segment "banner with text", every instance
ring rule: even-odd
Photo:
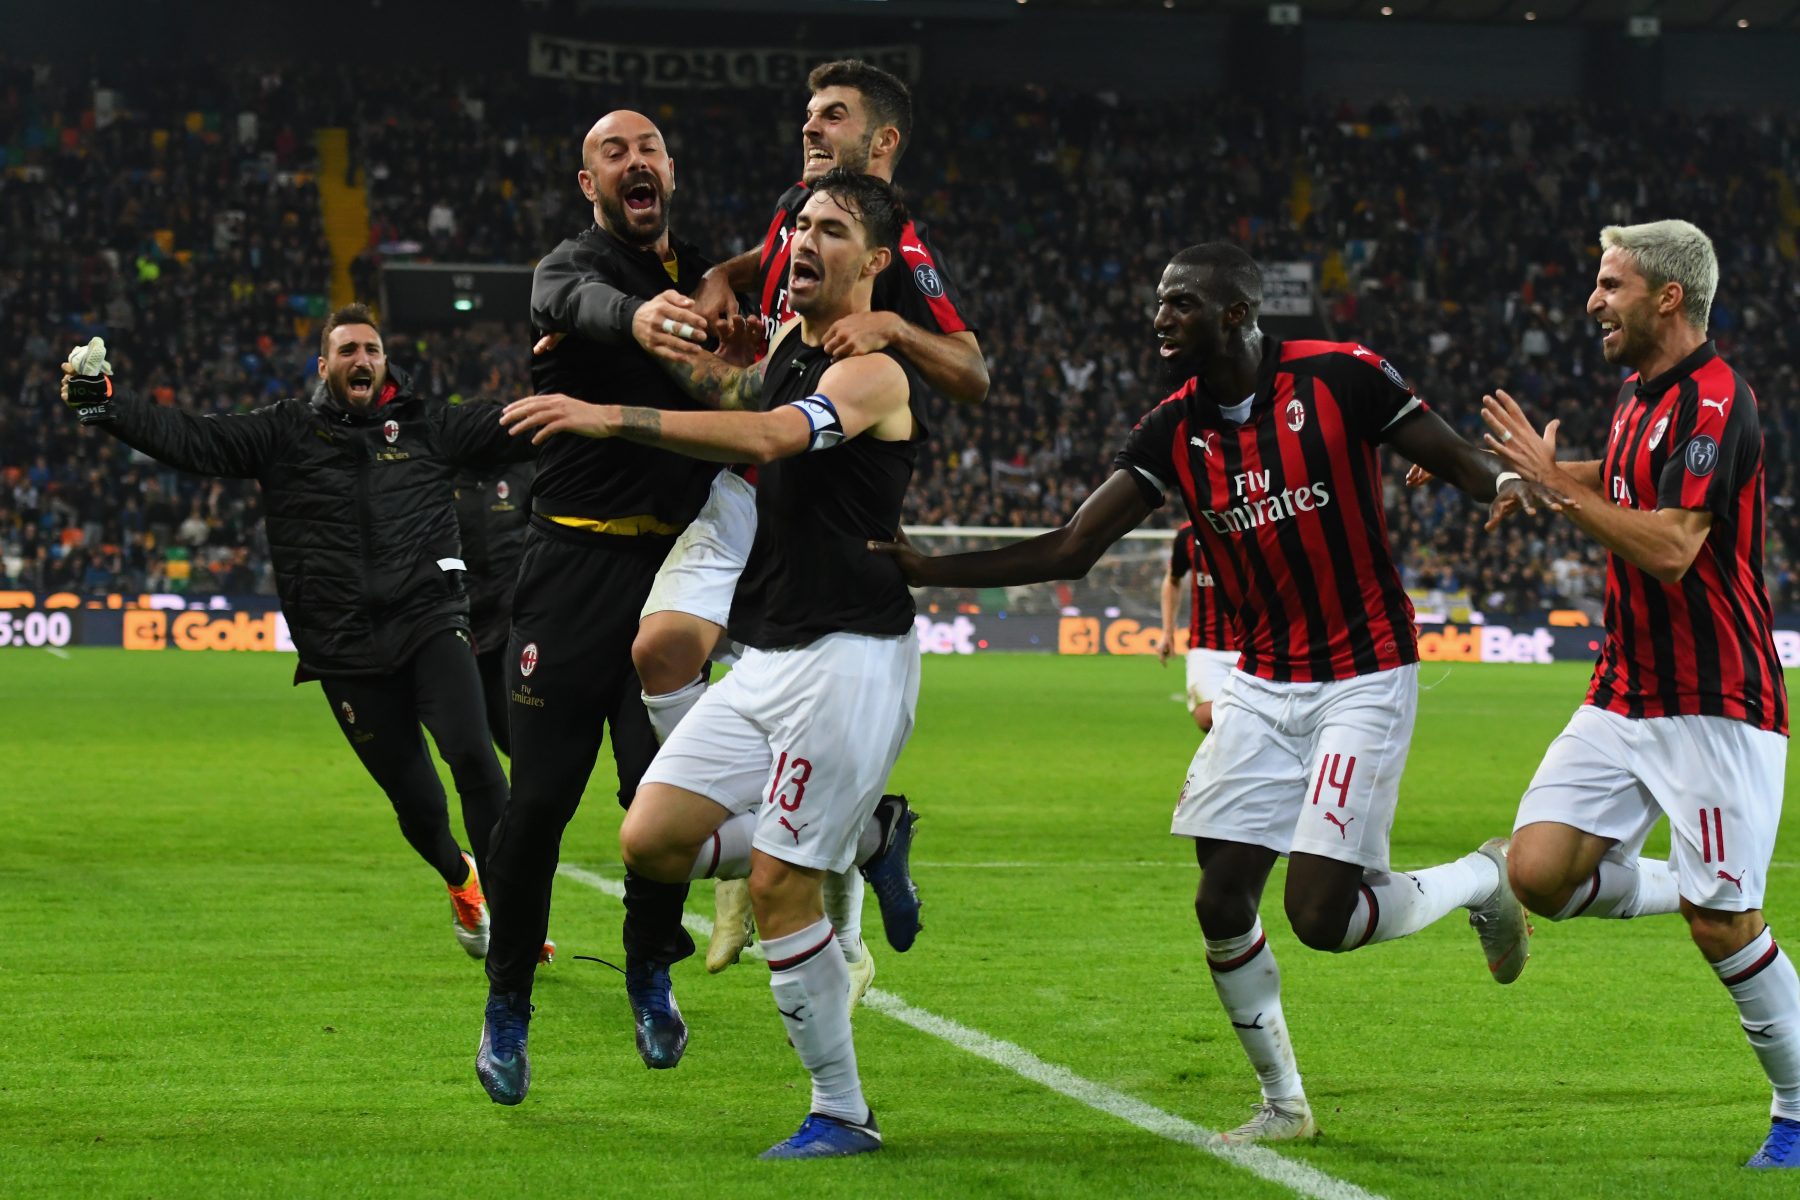
[[[724,47],[645,47],[533,34],[528,48],[529,73],[538,77],[602,84],[626,84],[678,89],[771,87],[801,88],[814,65],[840,59],[862,59],[913,83],[918,79],[920,47],[910,44],[818,50]]]
[[[1305,317],[1314,313],[1314,272],[1311,262],[1296,262],[1275,262],[1263,264],[1264,294],[1261,312],[1274,316]]]

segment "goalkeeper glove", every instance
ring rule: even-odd
[[[74,409],[83,425],[107,422],[113,418],[112,398],[114,394],[111,376],[111,364],[106,361],[104,340],[96,336],[87,345],[74,348],[69,355],[68,364],[75,371],[66,378],[65,401]]]

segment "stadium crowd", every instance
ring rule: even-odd
[[[1193,107],[1188,136],[1170,137],[1166,107],[1099,97],[944,90],[923,85],[917,131],[898,173],[979,330],[993,385],[977,410],[937,405],[909,512],[916,524],[1056,525],[1107,472],[1128,428],[1166,389],[1148,330],[1153,285],[1168,254],[1190,241],[1230,236],[1262,261],[1312,263],[1322,311],[1309,333],[1362,342],[1385,354],[1453,424],[1476,437],[1480,393],[1503,385],[1540,417],[1559,416],[1566,450],[1598,456],[1618,381],[1584,312],[1602,224],[1685,215],[1708,229],[1720,252],[1722,283],[1711,321],[1722,351],[1758,390],[1768,458],[1770,587],[1778,609],[1800,608],[1800,582],[1791,567],[1800,527],[1791,499],[1800,285],[1793,178],[1774,168],[1800,148],[1800,117],[1585,112],[1563,107],[1447,111],[1400,105],[1276,114],[1224,96]],[[351,272],[367,295],[387,259],[529,263],[588,219],[572,177],[593,97],[537,80],[465,80],[404,68],[353,81],[329,71],[144,75],[103,94],[30,67],[0,67],[0,574],[0,584],[38,589],[248,591],[270,587],[255,487],[178,477],[80,430],[55,404],[54,365],[74,342],[105,335],[123,380],[168,402],[224,413],[310,386],[331,262],[321,231],[310,129],[345,122],[370,195],[371,241]],[[1470,595],[1478,607],[1513,613],[1598,602],[1604,574],[1599,549],[1545,518],[1483,536],[1475,508],[1445,488],[1405,492],[1390,470],[1389,514],[1412,588]],[[720,258],[759,241],[774,197],[798,174],[801,95],[669,93],[645,106],[667,131],[679,169],[675,223]],[[507,398],[529,392],[526,329],[389,330],[389,356],[434,396]]]

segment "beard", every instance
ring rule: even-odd
[[[607,226],[621,238],[638,246],[650,246],[660,239],[668,228],[671,209],[671,198],[658,181],[655,185],[658,194],[657,217],[652,226],[645,226],[634,222],[634,213],[626,207],[621,196],[601,194],[599,205]]]
[[[859,142],[847,147],[833,148],[833,160],[826,170],[841,169],[854,174],[867,174],[873,135],[872,129]],[[811,178],[822,177],[825,171],[816,170],[808,159],[802,177]]]

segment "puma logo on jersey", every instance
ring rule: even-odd
[[[1209,432],[1196,436],[1190,436],[1190,444],[1199,447],[1210,458],[1217,440],[1217,433]]]
[[[1722,417],[1726,415],[1729,399],[1710,400],[1703,398],[1700,401],[1700,405],[1703,409],[1709,407],[1716,408]]]
[[[902,242],[899,248],[904,252],[908,251],[920,254],[925,254],[927,250],[921,245],[909,245]]]
[[[1373,359],[1377,357],[1374,353],[1366,348],[1359,345],[1352,350],[1353,357],[1362,358],[1369,358]]]

